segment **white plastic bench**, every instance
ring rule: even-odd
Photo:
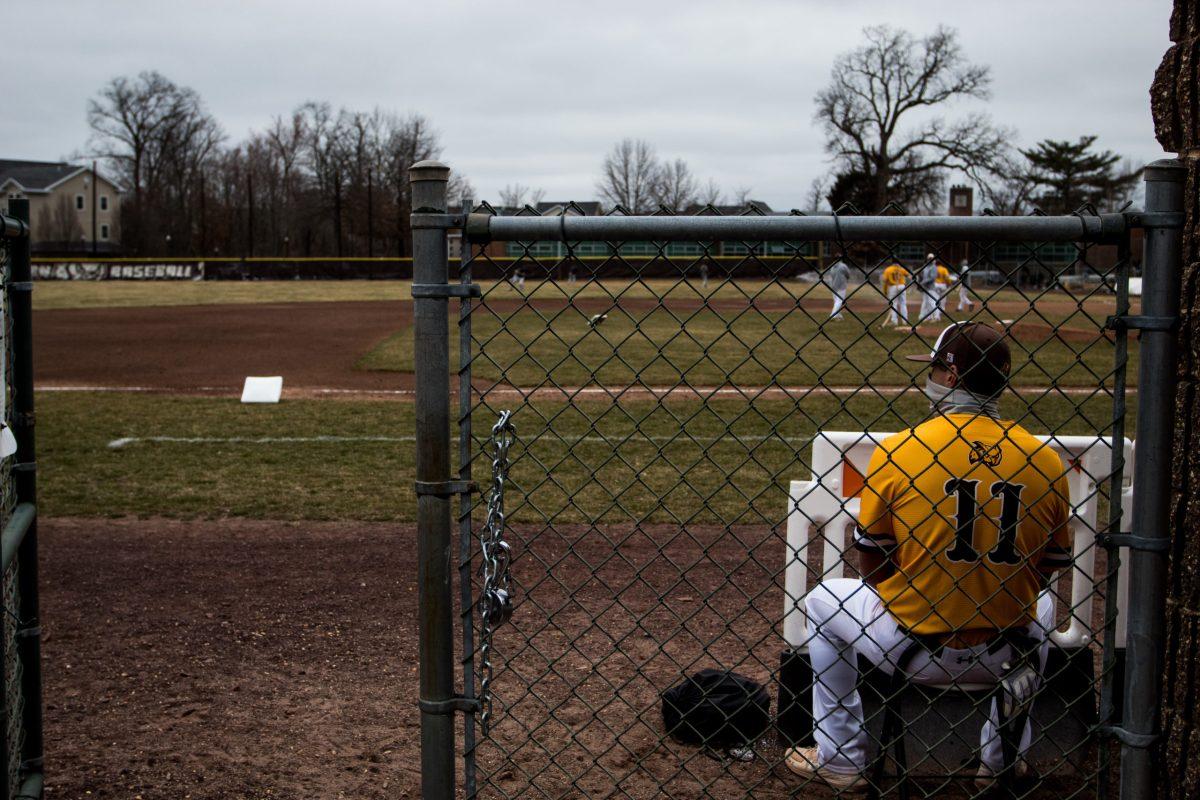
[[[815,437],[812,449],[812,479],[791,482],[787,522],[787,557],[785,579],[784,637],[791,648],[804,652],[808,636],[804,603],[810,582],[843,577],[843,554],[852,537],[860,507],[858,493],[875,447],[892,433],[825,431]],[[1097,635],[1092,628],[1092,600],[1096,582],[1095,563],[1099,497],[1098,485],[1108,482],[1111,471],[1111,437],[1090,436],[1040,436],[1036,437],[1057,452],[1069,468],[1068,477],[1072,509],[1073,567],[1067,571],[1071,585],[1071,616],[1067,629],[1051,633],[1051,641],[1062,648],[1086,647]],[[1127,571],[1121,571],[1118,580],[1118,613],[1114,646],[1123,650],[1126,641]],[[1133,443],[1125,438],[1122,484],[1122,510],[1131,514],[1133,482]],[[822,548],[822,571],[818,575],[808,567],[808,550],[815,537]]]

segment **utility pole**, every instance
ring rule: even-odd
[[[253,172],[248,167],[247,174],[248,198],[248,215],[247,246],[246,250],[248,257],[253,257],[254,253],[254,203]]]
[[[367,253],[368,257],[373,257],[373,188],[372,171],[368,166],[367,173],[367,227],[368,231],[367,242]]]
[[[95,256],[98,250],[97,235],[97,169],[96,161],[93,159],[91,173],[91,186],[92,190],[91,205],[91,247],[93,256]]]

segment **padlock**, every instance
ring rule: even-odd
[[[482,620],[493,628],[498,627],[509,621],[513,611],[513,601],[506,589],[487,589],[479,598],[479,610]]]

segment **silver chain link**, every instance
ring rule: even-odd
[[[504,492],[509,467],[508,454],[515,437],[516,430],[511,420],[513,411],[502,411],[491,432],[493,458],[492,465],[492,485],[488,500],[486,521],[480,535],[482,585],[477,605],[481,629],[480,645],[481,675],[479,700],[481,709],[480,724],[482,735],[488,735],[492,716],[491,686],[493,678],[492,651],[492,639],[495,629],[508,620],[512,612],[511,579],[509,569],[511,561],[511,550],[504,538],[505,525]]]

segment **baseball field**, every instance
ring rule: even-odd
[[[405,282],[39,283],[34,294],[49,797],[416,797],[419,775],[416,704],[416,605],[412,308]],[[670,681],[679,663],[658,661],[642,626],[669,591],[700,601],[713,626],[754,609],[753,633],[732,637],[718,630],[706,649],[754,672],[772,661],[770,637],[781,588],[766,566],[731,583],[739,565],[783,559],[765,509],[808,469],[796,459],[820,429],[893,430],[921,420],[928,404],[913,383],[917,367],[898,356],[927,350],[940,325],[904,333],[877,327],[883,304],[870,286],[852,298],[846,320],[825,322],[830,300],[822,288],[714,282],[710,289],[648,282],[487,287],[486,313],[472,314],[475,433],[490,429],[500,408],[518,408],[520,458],[512,473],[530,517],[512,519],[527,588],[542,587],[538,610],[570,607],[581,636],[566,646],[548,629],[522,640],[539,654],[567,647],[569,669],[584,670],[619,650],[631,664],[646,654],[627,690],[562,683],[563,697],[614,703],[639,719],[653,706],[655,682]],[[1035,433],[1106,433],[1111,425],[1112,343],[1101,330],[1114,298],[1053,293],[1035,302],[1011,290],[987,295],[987,316],[1008,328],[1015,342],[1014,390],[1003,403]],[[671,587],[629,587],[608,630],[594,627],[604,601],[582,575],[601,576],[606,543],[619,540],[628,563],[649,564],[665,550],[652,534],[685,522],[691,537],[679,546],[700,552],[733,529],[743,550],[725,572],[719,552]],[[647,729],[617,749],[599,747],[614,735],[554,713],[557,724],[602,750],[596,762],[619,772],[622,760],[696,787]],[[493,782],[571,788],[541,751],[524,755],[526,774],[490,775]],[[258,407],[237,402],[247,375],[284,375],[283,403]],[[603,543],[585,571],[554,547],[600,530]],[[786,776],[758,775],[764,796],[787,792]],[[561,524],[552,541],[531,525],[550,518]],[[532,699],[521,694],[506,705],[513,715]]]

